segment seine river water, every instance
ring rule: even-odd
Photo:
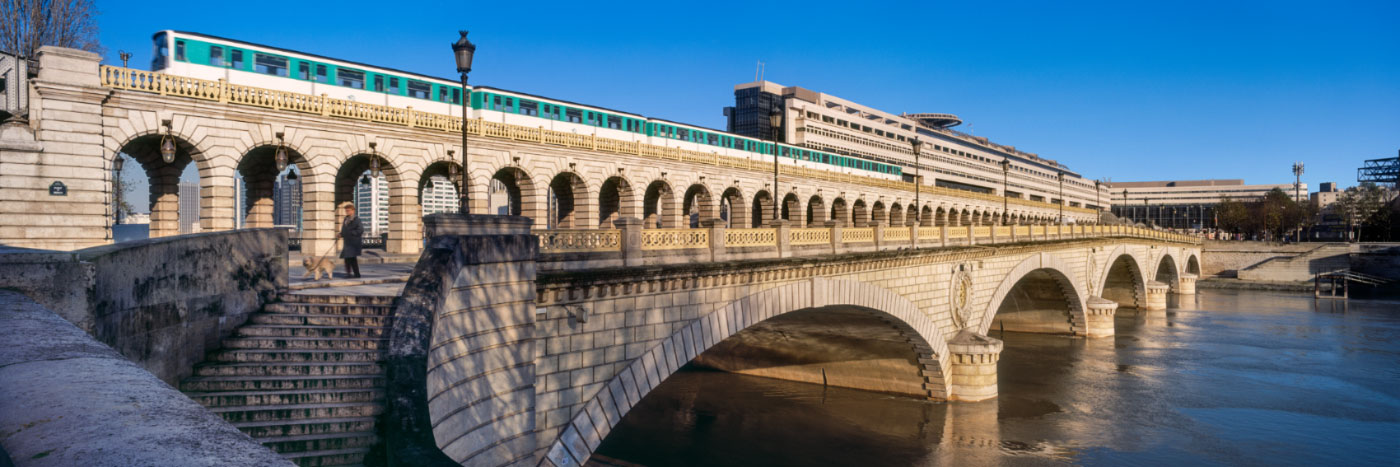
[[[977,403],[936,403],[886,395],[708,371],[688,370],[674,375],[636,407],[599,447],[599,459],[607,463],[659,466],[774,465],[1039,465],[1048,464],[1201,466],[1210,465],[1400,465],[1400,301],[1314,302],[1310,295],[1244,291],[1202,290],[1199,295],[1162,313],[1119,312],[1115,338],[1088,340],[1057,336],[992,332],[1006,342],[999,368],[999,399]]]

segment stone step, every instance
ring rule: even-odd
[[[377,350],[383,348],[387,345],[387,338],[325,337],[230,337],[223,340],[223,348],[228,349],[259,349],[272,350],[276,349],[297,350]]]
[[[278,298],[283,302],[305,304],[348,304],[371,305],[391,305],[398,296],[384,295],[335,295],[292,292],[294,293],[281,294]]]
[[[305,362],[370,362],[383,361],[386,357],[386,351],[382,350],[307,350],[303,351],[289,350],[270,350],[250,349],[226,350],[210,351],[205,360],[209,362],[284,362],[288,363]]]
[[[232,423],[235,427],[256,439],[262,439],[271,437],[347,433],[374,431],[376,421],[374,417],[349,417],[345,418],[329,418],[306,420],[287,420]]]
[[[364,326],[381,327],[389,321],[388,316],[374,315],[327,314],[280,313],[255,313],[250,316],[250,323],[255,324],[282,325],[344,326]]]
[[[240,327],[235,331],[236,335],[246,337],[329,337],[352,338],[379,338],[385,336],[386,332],[385,327],[375,326],[323,326],[289,325],[252,324]]]
[[[322,389],[243,391],[201,392],[186,392],[187,396],[206,407],[278,405],[366,402],[382,402],[385,394],[382,388]]]
[[[387,316],[391,313],[392,307],[385,305],[339,304],[318,304],[300,303],[278,302],[265,305],[263,311],[269,313],[296,314],[324,314]]]
[[[225,363],[203,364],[197,365],[194,369],[195,376],[334,376],[357,375],[384,375],[384,367],[377,363],[333,363],[317,362],[295,363],[291,362],[281,363],[252,362],[254,363]]]
[[[270,405],[213,407],[209,409],[230,423],[260,421],[311,420],[329,418],[343,418],[376,416],[383,412],[385,406],[381,403],[369,402],[354,402],[348,403]]]
[[[384,388],[384,375],[343,375],[341,376],[195,376],[185,379],[181,384],[181,390],[188,392],[251,391],[307,390],[314,389],[330,390],[343,389],[373,389]]]
[[[302,467],[320,467],[361,465],[371,448],[351,448],[347,449],[302,452],[294,453],[284,453],[283,457]]]
[[[380,441],[378,437],[373,431],[363,431],[359,432],[347,432],[305,435],[277,436],[257,438],[259,442],[276,452],[283,454],[308,452],[313,451],[327,451],[344,449],[371,448]]]

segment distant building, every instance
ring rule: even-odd
[[[1304,183],[1295,192],[1294,183],[1255,185],[1247,185],[1238,179],[1216,179],[1211,180],[1154,181],[1142,182],[1112,182],[1112,212],[1119,217],[1139,223],[1179,229],[1212,229],[1216,227],[1215,206],[1223,200],[1228,199],[1244,202],[1254,201],[1277,187],[1298,202],[1305,202],[1304,195],[1309,190]]]
[[[389,230],[389,184],[387,178],[382,175],[378,178],[368,177],[369,183],[357,183],[355,202],[357,215],[361,220],[366,236],[377,236]],[[358,182],[363,182],[367,176],[363,176]]]
[[[234,177],[234,224],[234,228],[245,228],[246,206],[246,187],[241,177]]]
[[[299,233],[302,229],[302,192],[299,179],[284,179],[277,180],[274,184],[274,200],[274,224],[281,226],[294,226],[294,231]]]
[[[459,203],[457,191],[454,184],[444,176],[433,176],[423,190],[421,194],[422,213],[424,216],[439,213],[457,213]]]
[[[123,224],[150,224],[150,217],[149,213],[130,213],[123,217]]]
[[[178,216],[179,230],[180,234],[196,233],[200,232],[200,187],[198,182],[179,182],[178,187]]]
[[[1342,192],[1337,187],[1336,182],[1325,182],[1320,184],[1318,192],[1315,192],[1310,195],[1310,202],[1319,210],[1325,209],[1337,201]]]

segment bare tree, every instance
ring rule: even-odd
[[[0,0],[0,35],[0,50],[32,58],[41,46],[51,45],[102,53],[103,51],[98,39],[97,11],[91,0]]]

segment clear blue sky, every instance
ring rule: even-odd
[[[767,62],[767,80],[824,92],[892,112],[951,112],[969,122],[959,129],[1061,161],[1087,177],[1123,181],[1241,177],[1248,183],[1291,183],[1291,162],[1306,163],[1305,183],[1335,181],[1350,187],[1363,159],[1395,156],[1400,146],[1400,1],[1171,2],[1153,6],[1140,2],[802,2],[779,4],[692,2],[308,2],[247,0],[197,6],[175,1],[99,2],[101,35],[109,63],[117,63],[118,49],[134,52],[133,64],[147,69],[152,32],[163,29],[195,31],[450,78],[456,77],[450,49],[458,28],[469,29],[478,48],[472,82],[724,129],[722,107],[733,104],[732,85],[753,80],[756,60]]]

